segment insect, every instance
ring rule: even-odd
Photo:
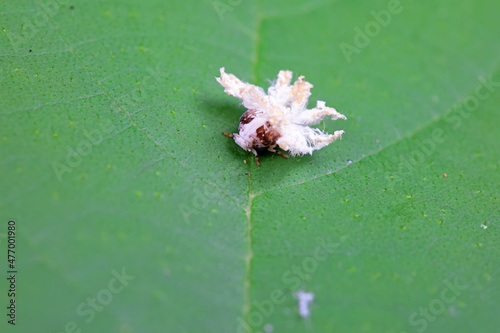
[[[238,133],[221,133],[233,139],[241,148],[254,154],[259,168],[258,151],[267,150],[289,158],[286,154],[274,148],[278,147],[285,151],[289,151],[292,156],[300,156],[304,154],[309,154],[328,145],[341,137],[344,131],[340,130],[330,134],[308,126],[319,124],[325,116],[331,116],[331,120],[346,119],[345,115],[339,113],[334,109],[326,106],[324,101],[317,101],[316,107],[312,109],[307,109],[312,84],[304,80],[304,76],[300,76],[293,85],[290,84],[293,73],[289,71],[280,71],[275,82],[269,88],[267,93],[261,88],[251,84],[242,82],[235,75],[225,73],[224,66],[220,71],[220,77],[215,79],[225,88],[225,92],[242,100],[243,104],[247,109],[240,118]]]

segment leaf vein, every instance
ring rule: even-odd
[[[171,159],[182,168],[186,170],[190,171],[186,166],[182,164],[179,160],[172,155],[156,141],[154,139],[145,129],[140,127],[137,122],[133,120],[132,116],[126,112],[108,92],[103,88],[101,84],[91,73],[87,67],[82,61],[76,54],[73,49],[69,44],[67,40],[63,37],[59,30],[53,22],[52,18],[47,14],[43,8],[41,8],[49,18],[49,22],[53,27],[57,34],[64,44],[68,47],[69,51],[89,76],[97,85],[104,95],[106,95],[116,106],[129,120],[131,124],[135,127],[151,142],[161,151],[168,157]],[[216,186],[207,182],[199,177],[200,176],[196,174],[192,174],[197,180],[206,185],[213,186],[215,190],[240,206],[240,202],[232,196],[227,194],[223,192]]]

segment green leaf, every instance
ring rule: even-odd
[[[500,86],[498,4],[493,1],[310,1],[127,1],[121,2],[42,0],[4,3],[0,13],[0,96],[1,252],[8,253],[8,220],[15,221],[15,298],[6,295],[12,286],[5,278],[1,284],[2,327],[10,327],[7,307],[11,299],[16,301],[16,328],[23,332],[454,332],[494,332],[498,325],[500,259],[498,226]],[[222,66],[242,79],[267,88],[280,69],[288,69],[314,83],[310,105],[321,99],[348,117],[348,121],[324,121],[325,131],[346,130],[343,139],[311,155],[287,160],[271,154],[261,156],[262,168],[221,131],[236,131],[239,117],[245,110],[235,98],[226,95],[214,78]],[[300,318],[294,293],[300,289],[314,293],[310,318]],[[6,254],[0,267],[8,277]]]

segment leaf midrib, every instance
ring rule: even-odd
[[[243,288],[244,290],[244,295],[242,311],[245,322],[248,322],[251,308],[250,283],[251,275],[251,264],[253,256],[252,241],[252,219],[251,221],[252,213],[252,208],[253,200],[256,196],[252,188],[252,172],[251,167],[253,163],[248,163],[248,167],[249,173],[248,178],[249,182],[248,187],[248,201],[245,209],[245,213],[247,220],[247,233],[246,237],[247,245],[245,259],[245,276]],[[252,59],[252,73],[254,82],[257,82],[258,77],[257,76],[261,32],[263,17],[260,11],[260,2],[256,0],[255,5],[256,18],[254,38],[254,53]]]

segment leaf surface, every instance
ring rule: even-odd
[[[498,5],[492,1],[402,1],[395,8],[394,1],[232,1],[148,1],[40,1],[5,2],[0,12],[1,109],[0,174],[2,230],[0,245],[6,252],[7,220],[17,222],[18,307],[16,324],[21,331],[168,332],[488,332],[497,327],[498,281],[500,263],[498,221],[500,88]],[[235,132],[243,109],[238,100],[225,94],[214,78],[220,67],[244,80],[267,88],[280,69],[288,69],[314,83],[309,106],[322,99],[349,119],[323,122],[326,131],[346,130],[343,139],[311,155],[287,160],[272,154],[261,156],[262,168],[221,131]],[[293,293],[300,289],[315,293],[310,319],[299,318]],[[342,49],[347,43],[357,51],[347,56]],[[10,301],[2,291],[2,305]]]

